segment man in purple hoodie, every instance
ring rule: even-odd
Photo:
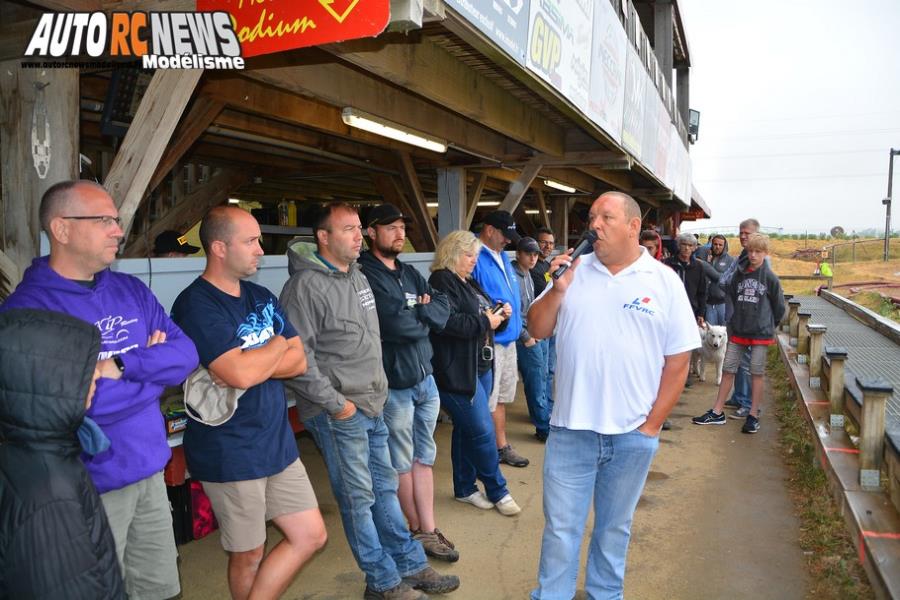
[[[95,325],[101,332],[101,346],[97,367],[100,372],[93,404],[87,414],[110,440],[109,448],[92,456],[85,454],[81,456],[100,495],[110,523],[130,599],[163,599],[178,595],[180,588],[171,515],[162,472],[171,455],[158,399],[165,386],[180,384],[199,362],[193,342],[171,321],[150,290],[138,278],[109,270],[123,235],[116,206],[104,187],[89,181],[63,181],[49,188],[42,198],[40,209],[41,228],[50,236],[50,255],[34,259],[17,288],[0,309],[39,308],[66,313]]]

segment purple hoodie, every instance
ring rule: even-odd
[[[169,318],[150,290],[138,278],[106,269],[96,274],[94,287],[90,288],[62,277],[50,268],[48,257],[39,257],[25,272],[23,280],[0,309],[23,308],[38,308],[66,313],[96,325],[102,334],[99,361],[119,354],[126,368],[121,380],[99,379],[93,403],[87,414],[98,424],[111,441],[110,449],[93,457],[81,455],[99,493],[115,490],[147,478],[163,469],[171,456],[159,402],[164,387],[181,384],[198,365],[198,356],[192,341]],[[155,329],[166,332],[166,342],[146,348],[149,336]]]

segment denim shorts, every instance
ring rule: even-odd
[[[737,373],[741,363],[741,359],[747,351],[748,347],[751,348],[750,371],[751,375],[764,375],[765,371],[768,351],[768,345],[756,345],[750,346],[739,344],[729,341],[726,352],[723,364],[723,371],[729,373]]]
[[[406,473],[411,470],[413,461],[430,466],[434,464],[436,456],[436,446],[433,435],[440,406],[439,394],[433,376],[429,375],[419,383],[412,387],[404,389],[389,389],[389,395],[384,407],[383,417],[389,432],[388,444],[393,467],[400,473]]]

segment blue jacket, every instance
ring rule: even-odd
[[[516,341],[522,329],[522,315],[521,311],[519,286],[514,269],[507,255],[501,252],[501,256],[505,266],[505,275],[495,259],[487,248],[482,247],[472,276],[490,297],[495,302],[509,303],[513,309],[507,327],[502,331],[497,331],[495,335],[495,343],[506,345]]]

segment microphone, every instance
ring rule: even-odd
[[[572,256],[573,261],[587,251],[597,239],[597,235],[595,231],[590,229],[584,233],[573,251]],[[571,263],[561,265],[557,270],[552,273],[552,278],[557,279],[565,273],[569,268]]]

